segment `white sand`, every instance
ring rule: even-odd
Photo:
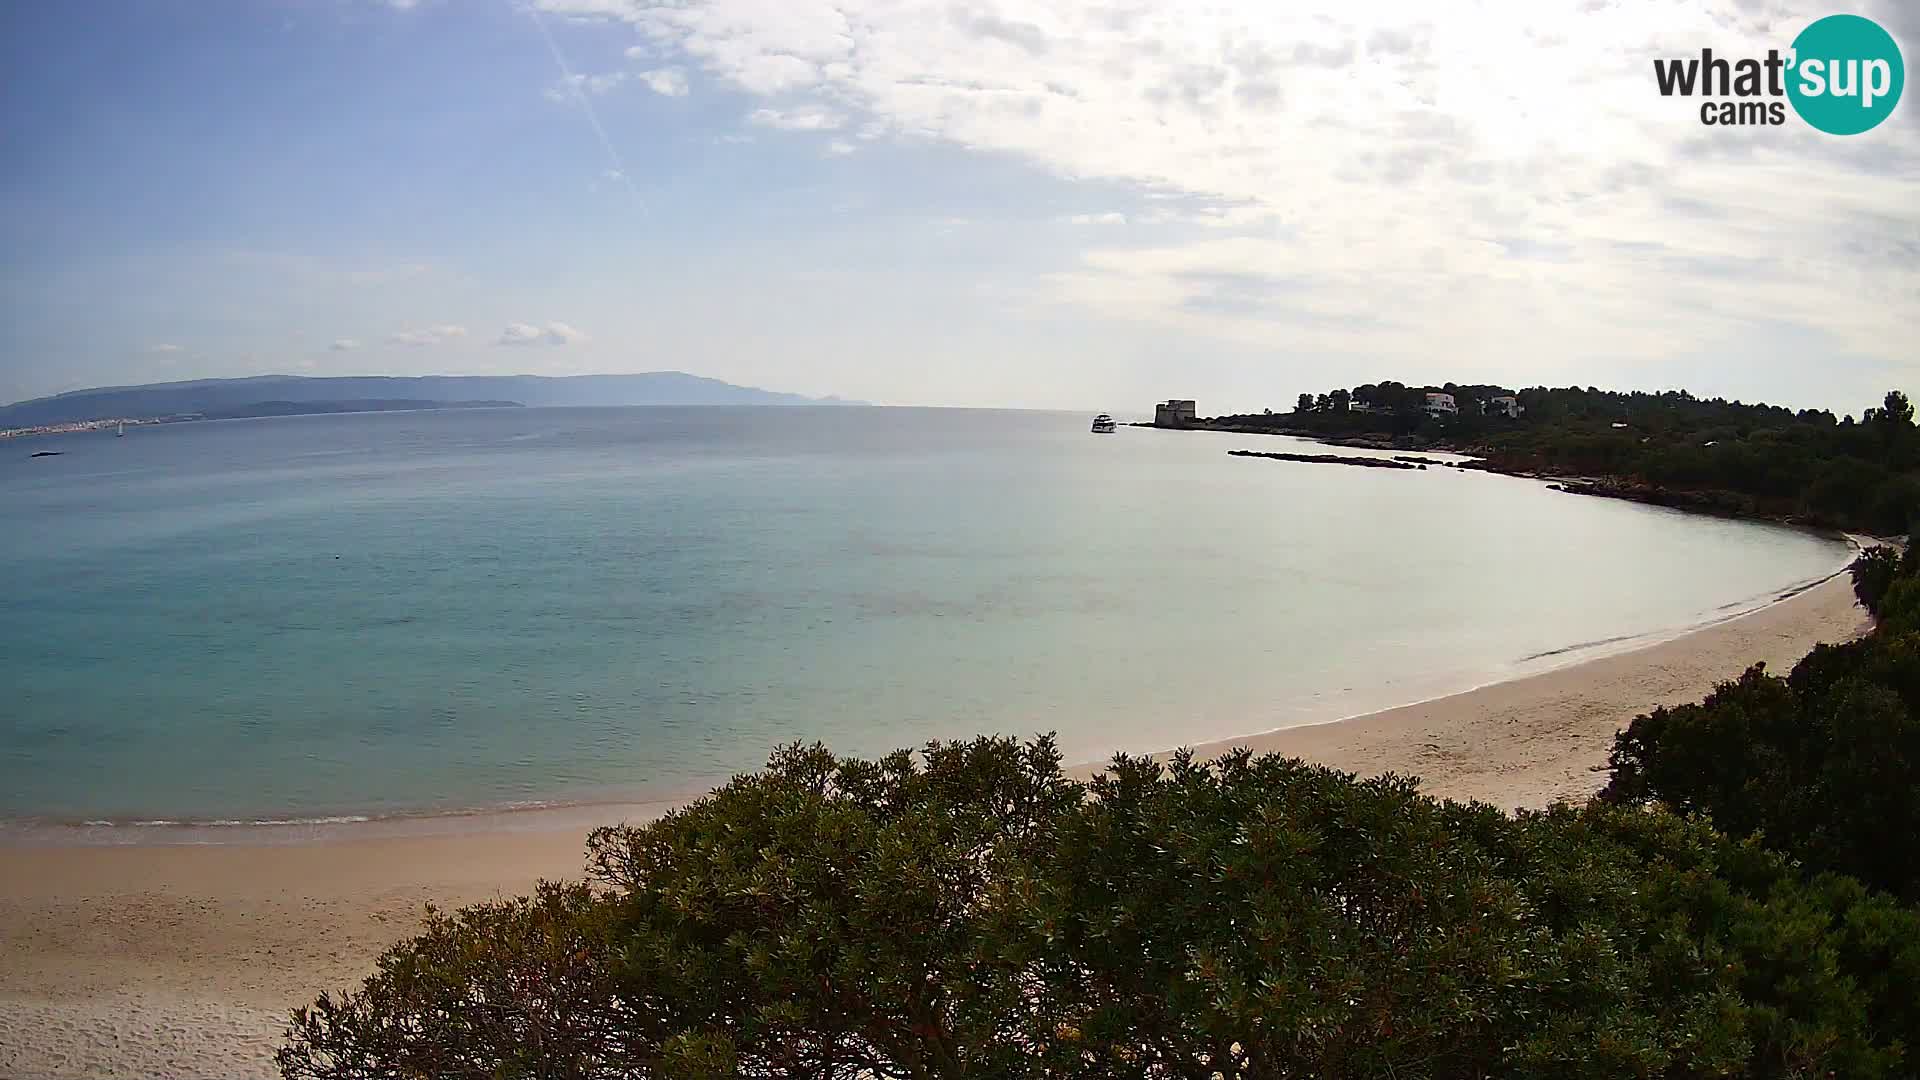
[[[580,872],[584,823],[541,831],[493,829],[478,818],[478,830],[434,836],[374,837],[343,828],[326,842],[292,845],[0,848],[0,1076],[12,1080],[65,1080],[72,1077],[206,1078],[220,1080],[275,1076],[270,1057],[287,1011],[327,989],[347,989],[365,975],[381,949],[410,932],[424,902],[453,906],[528,889],[537,879],[574,876]],[[1867,627],[1844,575],[1766,609],[1653,646],[1446,698],[1331,724],[1283,731],[1198,748],[1203,754],[1238,745],[1292,754],[1364,774],[1393,771],[1420,775],[1434,794],[1512,807],[1586,798],[1603,784],[1602,766],[1614,731],[1652,706],[1695,700],[1757,659],[1782,672],[1816,643],[1846,640]],[[609,821],[631,811],[608,807]]]

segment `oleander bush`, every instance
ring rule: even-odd
[[[364,987],[297,1012],[279,1062],[287,1078],[970,1077],[1888,1077],[1913,1075],[1920,1004],[1920,913],[1843,875],[1807,873],[1781,854],[1665,810],[1597,804],[1515,815],[1421,796],[1406,777],[1367,780],[1273,756],[1178,757],[1166,766],[1123,756],[1087,783],[1064,777],[1053,742],[979,739],[869,761],[837,758],[818,746],[782,749],[765,768],[653,823],[598,830],[588,842],[589,885],[543,885],[535,896],[432,916],[420,936],[389,951]]]

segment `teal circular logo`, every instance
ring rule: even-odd
[[[1821,18],[1804,29],[1794,41],[1787,94],[1795,110],[1809,125],[1832,135],[1855,135],[1872,129],[1889,116],[1900,99],[1904,83],[1904,64],[1896,41],[1876,23],[1858,15],[1842,14]]]

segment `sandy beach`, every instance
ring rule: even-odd
[[[318,843],[0,847],[0,1077],[29,1080],[101,1077],[239,1078],[275,1075],[270,1059],[286,1011],[323,991],[354,985],[383,948],[411,931],[425,902],[452,906],[525,890],[538,879],[577,875],[586,821],[577,816],[550,827],[497,829],[476,818],[473,829],[428,836],[371,836],[343,828]],[[1323,725],[1198,746],[1203,756],[1239,745],[1294,755],[1363,774],[1414,773],[1436,795],[1518,808],[1584,798],[1598,790],[1611,735],[1632,717],[1656,705],[1695,700],[1756,660],[1782,672],[1816,643],[1846,640],[1867,628],[1844,574],[1763,609],[1651,646],[1440,699]],[[595,810],[608,821],[645,813],[630,806]]]

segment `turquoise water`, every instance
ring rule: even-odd
[[[1754,605],[1841,565],[1845,547],[1798,532],[1553,493],[1534,482],[1447,470],[1398,472],[1227,458],[1228,448],[1282,449],[1292,440],[1128,429],[1096,438],[1081,415],[944,409],[523,409],[314,417],[191,424],[0,443],[0,818],[43,821],[242,820],[386,814],[681,792],[760,764],[771,745],[803,738],[862,753],[980,732],[1057,731],[1069,759],[1087,759],[1327,719],[1470,687]]]

